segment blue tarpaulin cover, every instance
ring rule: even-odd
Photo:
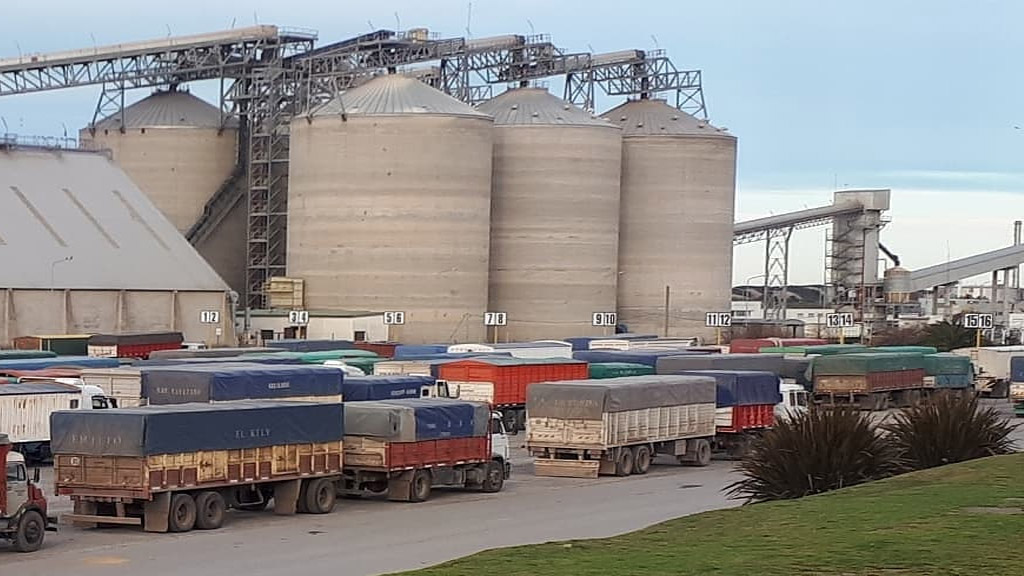
[[[0,360],[0,371],[9,370],[41,370],[59,367],[105,368],[119,367],[119,361],[115,358],[103,358],[84,356],[59,356],[52,358],[43,358]]]
[[[489,434],[490,408],[486,403],[472,402],[438,398],[422,398],[382,401],[354,402],[345,403],[346,419],[346,435],[367,436],[397,442],[411,442],[452,438],[480,437]]]
[[[430,385],[436,381],[433,377],[420,375],[382,375],[380,376],[350,376],[344,380],[342,388],[343,399],[347,402],[356,401],[370,401],[412,398],[420,398],[422,387]]]
[[[716,407],[723,407],[776,404],[783,400],[779,388],[779,376],[771,372],[754,371],[703,370],[686,372],[682,374],[708,376],[716,379]]]
[[[623,351],[617,350],[585,350],[573,352],[573,358],[591,363],[609,363],[614,362],[644,364],[655,367],[659,358],[665,357],[693,355],[697,354],[705,355],[710,353],[706,351],[687,351],[683,348],[678,349],[638,350]]]
[[[216,402],[255,399],[273,399],[334,396],[342,395],[343,371],[336,367],[309,365],[269,365],[238,363],[182,365],[163,367],[152,367],[142,370],[142,395],[151,404],[176,404],[192,402]]]
[[[51,443],[54,454],[80,454],[110,456],[144,456],[218,450],[232,450],[280,445],[332,442],[342,440],[344,433],[344,409],[341,403],[323,403],[244,401],[220,404],[183,404],[119,409],[60,411],[51,414]]]
[[[354,342],[344,340],[313,340],[291,339],[283,339],[281,340],[271,340],[264,343],[266,347],[297,352],[311,352],[335,350],[350,349],[355,348]]]

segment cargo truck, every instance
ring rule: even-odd
[[[405,399],[382,401],[350,402],[345,404],[346,427],[342,495],[356,497],[366,494],[384,494],[389,500],[415,502],[427,501],[434,487],[452,487],[476,489],[486,492],[500,492],[511,472],[508,441],[501,424],[500,415],[493,414],[485,403],[445,399]]]
[[[534,460],[535,475],[594,478],[600,475],[624,476],[647,473],[656,454],[666,454],[683,463],[705,466],[711,461],[716,419],[716,381],[708,376],[652,375],[600,380],[534,383],[527,391],[527,447]]]
[[[88,355],[93,357],[108,358],[131,358],[144,359],[148,358],[150,353],[159,350],[180,350],[184,338],[180,332],[153,332],[151,333],[97,334],[90,337],[87,344]]]
[[[1010,373],[1009,394],[1010,400],[1013,404],[1013,410],[1016,417],[1024,417],[1024,356],[1020,356],[1011,358],[1010,365]]]
[[[53,414],[56,491],[72,500],[75,511],[64,519],[84,526],[109,525],[137,525],[150,532],[186,532],[195,528],[205,530],[221,528],[227,509],[262,510],[273,500],[275,514],[323,514],[333,510],[341,477],[345,411],[340,403],[240,401],[220,404],[180,404],[107,410],[89,413],[66,411]]]
[[[51,457],[51,438],[50,417],[53,412],[60,410],[102,410],[111,408],[117,404],[98,387],[46,381],[0,385],[0,430],[4,430],[13,446],[14,450],[22,454],[30,462],[43,462]]]
[[[12,450],[13,446],[8,435],[0,433],[0,463],[4,464],[5,474],[0,476],[0,538],[10,541],[17,552],[32,552],[37,550],[43,545],[45,531],[56,531],[57,519],[48,515],[48,503],[42,490],[38,487],[39,479],[38,468],[30,481],[24,456]]]
[[[1010,369],[1011,359],[1015,357],[1024,357],[1024,346],[990,346],[992,347],[968,348],[954,349],[952,353],[970,358],[976,369],[974,384],[975,388],[980,396],[992,398],[1009,398],[1011,376]]]
[[[891,407],[911,405],[929,394],[930,390],[925,387],[924,357],[920,354],[910,353],[870,353],[866,352],[814,357],[811,363],[815,401],[826,404],[850,404],[866,410],[884,410]]]
[[[587,379],[588,375],[588,366],[585,362],[561,358],[545,359],[525,359],[505,357],[485,357],[438,364],[436,370],[438,378],[446,382],[452,395],[463,400],[485,402],[503,414],[506,429],[513,435],[524,429],[526,424],[526,396],[528,386],[538,382]]]
[[[417,375],[395,375],[393,376],[346,376],[342,385],[342,395],[345,402],[392,400],[414,398],[449,398],[447,383],[437,380],[431,376]]]

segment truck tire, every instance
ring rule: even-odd
[[[205,491],[198,494],[195,499],[196,513],[195,528],[202,530],[212,530],[220,528],[223,524],[226,510],[226,504],[224,498],[220,493],[213,491]]]
[[[692,462],[693,466],[703,467],[707,466],[711,463],[712,451],[710,442],[706,439],[699,439],[694,441],[694,459]]]
[[[618,455],[616,463],[615,475],[621,477],[629,476],[633,472],[634,464],[633,450],[628,447],[618,448]]]
[[[415,470],[410,487],[410,502],[423,502],[429,499],[432,486],[432,482],[430,472],[426,470]]]
[[[23,514],[18,524],[17,530],[14,536],[13,541],[14,549],[18,552],[28,553],[38,550],[42,545],[46,527],[44,518],[37,510],[29,510]]]
[[[307,496],[309,487],[313,480],[303,480],[301,483],[296,505],[296,513],[303,514],[309,513],[307,506]]]
[[[487,493],[496,493],[502,490],[504,482],[504,465],[500,462],[492,460],[485,465],[484,473],[485,477],[481,487],[481,491]]]
[[[635,448],[633,472],[640,475],[646,474],[650,469],[652,461],[652,455],[649,446],[645,445],[642,445]]]
[[[171,501],[168,522],[168,528],[170,532],[186,532],[190,531],[195,527],[197,516],[196,502],[189,494],[183,493],[173,494]]]
[[[305,513],[314,514],[326,514],[332,511],[336,503],[337,490],[333,481],[326,478],[318,478],[310,481],[305,493]]]

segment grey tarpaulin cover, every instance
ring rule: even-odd
[[[780,375],[783,370],[783,355],[779,354],[717,354],[704,356],[675,356],[658,358],[656,367],[658,374],[677,374],[688,371],[697,370],[736,370],[745,371],[749,370],[770,372]]]
[[[704,376],[650,375],[611,379],[550,382],[534,384],[527,389],[527,412],[530,417],[601,420],[602,414],[650,408],[708,403],[714,405],[716,398],[716,382],[713,378]]]
[[[424,398],[380,401],[350,402],[345,404],[345,435],[372,437],[395,442],[411,442],[449,438],[486,436],[489,432],[490,408],[486,403],[441,399]]]

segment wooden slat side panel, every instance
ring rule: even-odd
[[[695,404],[653,408],[604,414],[602,421],[578,420],[564,420],[549,418],[531,418],[528,423],[528,447],[558,447],[588,449],[595,449],[647,442],[661,442],[675,439],[713,436],[715,431],[715,404]]]

